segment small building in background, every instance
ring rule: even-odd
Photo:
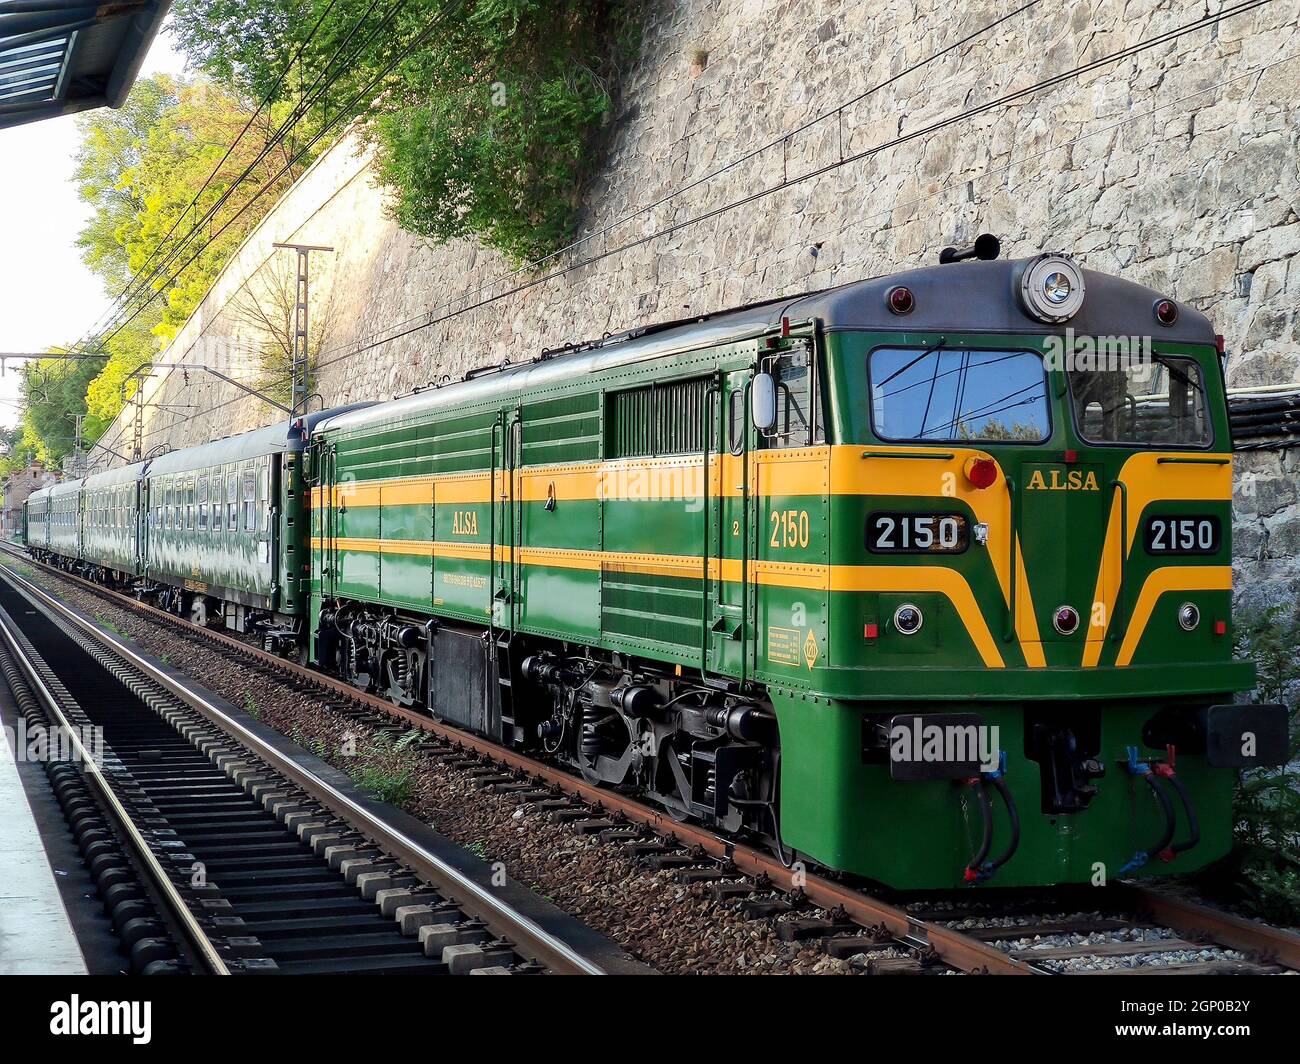
[[[31,493],[57,480],[57,476],[47,470],[40,461],[34,461],[24,468],[11,472],[0,481],[0,490],[3,494],[3,508],[0,514],[0,535],[10,539],[19,533],[22,527],[22,508]]]

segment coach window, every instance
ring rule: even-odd
[[[197,482],[196,491],[198,530],[205,531],[209,528],[209,511],[208,507],[209,499],[209,482],[207,477],[200,477]]]
[[[242,497],[243,507],[243,529],[246,533],[255,531],[256,523],[256,474],[252,468],[246,468],[243,473]]]
[[[237,471],[231,471],[226,475],[225,486],[225,497],[227,512],[227,526],[232,532],[237,530],[238,522],[238,489],[239,479]]]
[[[194,504],[195,498],[195,482],[193,478],[189,478],[186,483],[185,490],[186,507],[185,508],[185,528],[188,532],[194,530],[195,524]]]
[[[1047,440],[1051,434],[1046,372],[1041,356],[1027,351],[949,349],[879,348],[871,352],[869,366],[872,423],[876,435],[883,439],[925,442],[962,441],[1037,443]]]

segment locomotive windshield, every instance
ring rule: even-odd
[[[1071,371],[1069,376],[1074,416],[1080,437],[1089,442],[1163,446],[1208,446],[1213,438],[1200,366],[1192,359],[1156,355],[1117,369]]]
[[[1025,351],[949,349],[879,348],[871,353],[869,366],[873,423],[877,436],[890,440],[1043,442],[1051,434],[1046,373],[1041,356]]]

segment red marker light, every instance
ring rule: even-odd
[[[864,638],[868,640],[873,640],[878,638],[879,634],[879,625],[875,622],[869,622],[864,625]]]
[[[897,315],[909,314],[914,308],[915,303],[913,294],[909,289],[903,286],[896,286],[887,291],[887,304],[891,312]]]
[[[791,325],[789,317],[783,316],[780,322],[780,336],[784,338],[791,336]]]
[[[964,472],[967,479],[976,489],[985,489],[996,483],[998,472],[998,466],[992,459],[973,457],[965,463]]]
[[[1221,356],[1225,354],[1226,348],[1226,342],[1223,334],[1216,334],[1215,338],[1217,353]]]
[[[1075,464],[1078,460],[1078,452],[1074,449],[1067,449],[1064,453],[1064,464]]]
[[[1168,327],[1173,325],[1178,317],[1178,307],[1172,300],[1163,299],[1157,301],[1153,309],[1157,321],[1163,326]]]
[[[1226,620],[1219,619],[1214,622],[1214,634],[1217,636],[1222,636],[1226,634],[1227,628],[1227,624]]]

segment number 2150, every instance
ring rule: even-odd
[[[770,546],[774,548],[807,548],[809,543],[810,525],[808,512],[791,510],[781,511],[773,510],[770,517],[772,525]]]

